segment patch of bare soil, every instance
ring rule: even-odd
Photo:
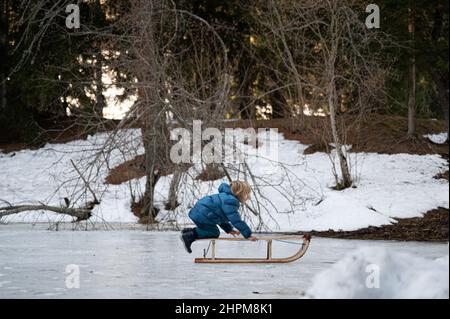
[[[35,139],[27,143],[4,139],[0,139],[0,152],[8,154],[27,149],[35,150],[41,148],[47,143],[57,143],[59,144],[66,143],[77,140],[85,140],[90,135],[102,132],[113,130],[117,127],[119,121],[115,120],[102,120],[101,125],[95,125],[95,123],[79,123],[76,119],[64,118],[57,121],[49,120],[40,124],[42,124],[41,131]]]
[[[112,169],[106,179],[106,184],[118,185],[128,181],[132,179],[144,177],[145,175],[144,155],[139,155],[133,159],[123,163]]]
[[[398,219],[395,220],[399,221],[395,224],[378,227],[370,227],[354,231],[313,231],[309,233],[313,236],[331,238],[350,239],[379,240],[421,241],[438,242],[447,242],[449,239],[449,210],[441,207],[440,208],[429,211],[423,217]]]
[[[142,199],[140,199],[140,200],[131,204],[131,210],[135,216],[139,218],[138,223],[143,224],[154,224],[155,222],[154,220],[157,215],[159,211],[160,210],[154,207],[152,210],[151,216],[147,213],[145,214],[142,212],[144,207],[144,203]]]
[[[199,175],[195,178],[196,180],[205,181],[214,181],[226,177],[226,174],[224,170],[219,167],[215,165],[207,165]]]

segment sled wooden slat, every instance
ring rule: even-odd
[[[268,263],[288,263],[293,262],[301,258],[306,252],[308,250],[311,238],[310,235],[306,235],[302,236],[293,236],[271,237],[259,237],[258,240],[263,240],[267,241],[267,258],[216,258],[216,241],[248,241],[247,239],[239,238],[228,238],[206,239],[201,239],[211,241],[211,258],[196,258],[194,263],[211,263],[234,264]],[[303,240],[303,243],[299,251],[295,254],[289,257],[283,258],[272,258],[273,248],[273,240]]]
[[[293,235],[291,236],[287,235],[285,236],[265,236],[257,237],[259,242],[260,241],[265,240],[265,241],[282,240],[303,240],[305,236]],[[237,237],[223,237],[219,238],[211,238],[197,239],[197,241],[245,241],[249,241],[248,239]]]

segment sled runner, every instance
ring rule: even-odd
[[[204,254],[204,258],[196,258],[194,263],[226,263],[230,264],[247,263],[288,263],[293,262],[301,258],[306,252],[309,246],[311,238],[310,234],[307,234],[303,236],[292,236],[270,237],[258,237],[259,241],[263,240],[267,242],[267,254],[266,258],[216,258],[216,241],[247,241],[246,239],[240,238],[225,238],[203,239],[200,240],[211,240],[211,257],[208,258],[206,257],[207,253]],[[303,240],[301,247],[297,253],[292,256],[284,258],[272,258],[272,247],[273,241],[287,241],[289,240]]]

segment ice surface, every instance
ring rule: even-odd
[[[193,264],[193,257],[201,257],[208,242],[194,243],[194,255],[189,255],[185,252],[177,232],[149,232],[133,230],[107,231],[46,231],[37,226],[14,224],[0,227],[0,298],[274,298],[301,298],[308,297],[305,293],[313,283],[314,276],[328,269],[331,285],[335,277],[341,275],[333,265],[355,249],[366,247],[405,253],[414,263],[420,254],[420,260],[430,260],[430,271],[434,270],[432,259],[448,255],[448,244],[344,240],[313,238],[309,250],[303,258],[296,262],[288,264],[260,265],[227,265]],[[234,257],[265,256],[265,242],[219,242],[217,248],[218,256]],[[80,288],[67,289],[66,284],[67,275],[65,271],[68,265],[78,265],[80,272]],[[289,256],[299,247],[295,245],[276,242],[274,246],[274,257]],[[357,265],[373,261],[362,257]],[[422,286],[410,286],[415,289],[422,289]],[[405,268],[392,268],[393,272]]]

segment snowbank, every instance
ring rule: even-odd
[[[438,207],[449,207],[449,186],[448,181],[432,177],[449,169],[447,161],[438,155],[417,155],[403,154],[387,155],[371,153],[349,153],[348,157],[355,182],[354,187],[341,191],[330,189],[335,184],[330,160],[335,154],[316,153],[309,155],[302,154],[308,145],[285,139],[281,133],[270,139],[277,139],[279,148],[278,156],[279,165],[270,154],[266,157],[256,156],[258,152],[249,145],[245,145],[249,155],[248,162],[259,184],[260,216],[256,217],[247,212],[244,217],[256,231],[263,223],[262,231],[355,230],[361,228],[395,223],[394,218],[417,217],[428,211]],[[50,144],[39,150],[23,150],[12,155],[0,153],[0,199],[16,204],[42,201],[54,205],[61,205],[63,197],[78,198],[82,204],[91,195],[82,193],[84,186],[76,181],[77,175],[72,166],[70,160],[83,163],[92,160],[109,136],[104,133],[89,137],[86,141],[76,141],[65,144]],[[161,211],[158,218],[161,222],[190,223],[187,214],[198,198],[216,192],[218,186],[226,179],[208,182],[200,182],[194,178],[203,170],[199,165],[194,165],[183,178],[178,200],[182,204],[174,211],[166,211],[164,207],[172,175],[161,178],[156,187],[156,200]],[[127,182],[121,185],[105,185],[104,181],[108,173],[107,166],[95,166],[93,172],[87,172],[91,186],[101,199],[101,204],[95,208],[92,220],[123,223],[136,222],[137,218],[130,211],[130,188]],[[109,159],[110,168],[143,153],[139,130],[121,131],[123,144],[122,150],[114,149]],[[8,216],[1,220],[7,222],[39,222],[72,221],[71,217],[58,215],[50,212],[33,212]],[[132,180],[133,192],[138,194],[144,190],[145,179]],[[261,135],[260,155],[269,143]],[[249,204],[256,208],[256,201]],[[274,189],[267,184],[277,185]]]
[[[449,208],[449,185],[447,181],[434,179],[434,176],[448,169],[447,161],[438,155],[421,155],[399,154],[391,155],[371,153],[348,153],[355,182],[354,187],[339,192],[330,188],[335,185],[329,154],[319,153],[304,156],[303,152],[308,146],[294,141],[285,140],[280,134],[279,139],[279,160],[286,166],[276,165],[267,158],[255,158],[250,166],[255,175],[274,185],[280,185],[275,188],[264,186],[264,182],[259,183],[263,199],[260,195],[261,206],[268,208],[260,210],[260,218],[249,214],[246,220],[256,229],[261,218],[269,231],[307,231],[311,230],[324,231],[331,229],[349,231],[371,226],[379,226],[395,223],[394,218],[420,217],[427,211],[440,207]],[[181,223],[189,222],[185,214],[195,202],[197,198],[216,191],[222,180],[203,184],[192,194],[183,192],[179,199],[182,204],[175,213],[162,210],[160,216],[161,220],[177,219]],[[162,179],[157,188],[161,202],[166,197],[171,176]],[[195,181],[187,177],[185,184],[190,185]],[[272,207],[268,199],[274,203]],[[192,171],[191,176],[197,176]],[[253,201],[253,207],[257,207]]]
[[[385,248],[360,248],[315,277],[312,285],[307,292],[308,296],[313,298],[342,299],[352,298],[363,299],[379,298],[384,299],[436,299],[449,299],[449,256],[433,260],[408,253],[402,253],[389,250]]]
[[[101,150],[110,137],[109,133],[100,133],[89,137],[85,140],[78,140],[63,144],[48,144],[37,150],[23,150],[10,154],[0,154],[0,170],[2,177],[0,181],[0,206],[5,201],[16,205],[27,203],[44,203],[57,206],[64,205],[64,197],[79,199],[77,203],[72,203],[76,207],[81,206],[92,199],[91,195],[85,192],[84,185],[80,183],[79,176],[72,165],[71,160],[78,165],[80,169],[97,156],[101,156],[100,164],[93,165],[89,171],[83,171],[84,176],[101,201],[101,205],[95,208],[91,221],[122,222],[136,222],[137,218],[130,212],[130,191],[127,184],[109,186],[105,185],[104,181],[108,174],[108,168]],[[113,149],[108,159],[109,167],[114,167],[130,159],[143,152],[139,130],[122,130],[117,134],[123,144],[120,149]],[[72,217],[49,212],[26,212],[2,218],[3,222],[24,222],[28,223],[41,222],[68,222],[73,221]]]

